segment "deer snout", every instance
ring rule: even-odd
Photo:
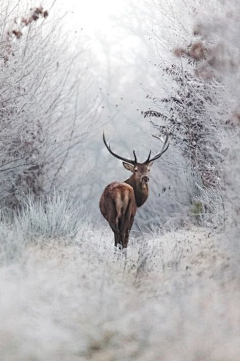
[[[143,176],[142,178],[142,182],[146,183],[149,182],[149,177],[147,176]]]

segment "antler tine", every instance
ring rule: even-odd
[[[136,155],[135,150],[133,150],[134,160],[135,163],[137,163],[137,159]]]
[[[151,149],[150,151],[147,159],[144,163],[148,163],[151,155]]]
[[[109,146],[106,141],[104,131],[103,133],[103,141],[106,147],[110,153],[112,155],[118,159],[119,159],[130,164],[134,164],[133,165],[137,163],[137,160],[136,155],[134,150],[133,152],[135,160],[134,158],[134,160],[130,160],[126,158],[124,158],[118,155],[112,151],[110,147],[110,143],[109,142]]]
[[[169,146],[168,138],[169,138],[168,134],[167,133],[166,138],[163,145],[162,150],[153,157],[150,159],[151,150],[148,157],[146,161],[145,162],[145,163],[149,163],[161,157],[167,150]],[[161,138],[157,137],[155,137],[159,139]]]

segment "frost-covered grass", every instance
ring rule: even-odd
[[[24,206],[15,219],[15,223],[20,230],[27,236],[52,238],[67,237],[74,237],[78,232],[83,221],[82,205],[74,199],[70,197],[68,193],[63,193],[54,192],[51,195],[37,200],[30,196],[26,200]]]
[[[169,233],[162,235],[158,234],[146,235],[135,238],[131,237],[127,258],[114,253],[113,236],[108,228],[103,229],[83,221],[76,238],[49,238],[48,232],[41,236],[41,242],[35,237],[26,238],[25,228],[21,232],[18,224],[7,231],[4,225],[0,225],[1,245],[0,288],[0,339],[1,361],[120,361],[124,360],[151,361],[161,360],[172,361],[239,361],[240,347],[240,281],[238,259],[225,246],[221,235],[217,235],[207,229],[197,228]],[[10,252],[12,243],[22,245]]]

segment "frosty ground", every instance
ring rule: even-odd
[[[114,252],[112,232],[107,228],[95,227],[85,220],[75,237],[64,237],[26,236],[24,229],[1,227],[1,239],[7,241],[1,243],[0,294],[0,339],[1,361],[76,361],[92,360],[97,361],[133,360],[150,361],[160,360],[177,361],[239,361],[240,349],[240,289],[238,256],[231,250],[227,249],[225,236],[205,228],[198,227],[161,234],[132,234],[126,258]]]

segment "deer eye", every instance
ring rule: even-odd
[[[139,170],[136,168],[135,167],[134,172],[137,172]]]

